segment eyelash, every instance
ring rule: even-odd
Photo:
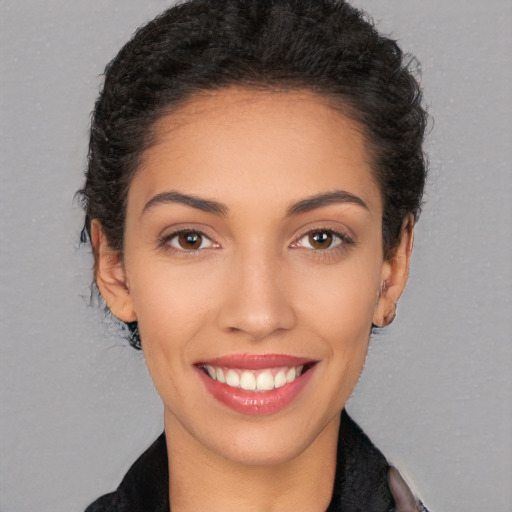
[[[168,251],[181,254],[192,255],[197,254],[205,249],[216,248],[221,246],[217,243],[213,242],[210,236],[209,236],[202,231],[197,229],[184,228],[165,235],[159,238],[159,246]],[[210,242],[212,246],[206,247],[200,247],[196,249],[190,250],[173,246],[171,242],[173,239],[177,239],[179,236],[185,234],[192,234],[200,236],[202,239],[202,241],[206,240]]]
[[[336,231],[331,228],[323,228],[319,227],[309,230],[294,241],[290,246],[306,251],[301,254],[307,255],[322,263],[335,263],[341,259],[351,247],[355,245],[355,240],[345,233]],[[336,245],[324,248],[305,247],[299,243],[306,238],[315,234],[316,233],[327,233],[334,237],[332,243],[336,243]]]
[[[346,234],[334,230],[330,228],[315,228],[300,235],[295,241],[290,244],[290,247],[308,249],[312,251],[316,254],[323,257],[331,256],[333,252],[337,252],[346,250],[348,246],[354,245],[354,240]],[[184,228],[165,235],[159,238],[159,246],[168,251],[181,254],[194,255],[206,249],[215,248],[219,248],[220,244],[214,242],[210,236],[200,230]],[[201,246],[203,241],[207,240],[211,244],[207,247],[199,247],[196,249],[190,250],[173,246],[171,242],[184,234],[198,235],[202,239]],[[305,247],[299,243],[300,241],[315,234],[327,234],[333,237],[333,241],[330,247],[324,248]],[[337,244],[332,246],[333,242]]]
[[[299,237],[296,242],[292,243],[292,246],[299,247],[299,242],[302,240],[315,234],[328,234],[339,240],[333,240],[332,244],[336,243],[336,245],[332,245],[326,248],[304,247],[307,249],[309,249],[318,253],[324,253],[327,251],[342,250],[346,248],[346,246],[354,244],[354,240],[351,237],[344,233],[338,232],[330,228],[316,228],[306,232]]]

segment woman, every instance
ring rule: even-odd
[[[83,194],[87,231],[95,256],[95,282],[111,313],[130,327],[132,345],[143,350],[152,377],[165,407],[165,432],[132,467],[116,492],[98,499],[87,511],[237,511],[244,510],[359,511],[424,510],[398,473],[343,411],[362,370],[372,326],[384,327],[392,321],[408,275],[414,225],[419,211],[426,173],[422,149],[425,120],[418,85],[403,63],[402,54],[394,42],[379,35],[361,13],[342,1],[256,0],[193,0],[173,7],[138,31],[107,67],[104,85],[93,114],[88,170]]]

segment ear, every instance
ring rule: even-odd
[[[98,220],[93,219],[91,223],[91,239],[95,261],[95,278],[97,286],[111,313],[120,320],[124,322],[131,322],[136,321],[136,317],[128,286],[124,267],[121,252],[111,248],[101,225]]]
[[[383,262],[381,278],[381,287],[376,306],[374,311],[373,322],[374,326],[383,327],[389,325],[396,316],[396,305],[406,285],[409,273],[410,261],[413,243],[413,237],[414,217],[410,213],[404,220],[401,230],[401,236],[399,244],[395,251],[388,259]]]

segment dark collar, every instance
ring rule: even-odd
[[[337,463],[332,501],[326,512],[390,512],[394,510],[394,503],[387,484],[387,472],[389,468],[385,458],[344,410],[341,417],[337,455]],[[168,489],[168,464],[165,437],[163,433],[133,465],[124,478],[116,492],[101,497],[89,507],[85,512],[169,512]]]
[[[326,512],[390,512],[394,510],[394,501],[389,490],[387,482],[387,474],[389,467],[385,458],[347,413],[344,409],[342,412],[338,439],[337,460],[333,494],[330,504]]]

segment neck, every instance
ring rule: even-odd
[[[236,512],[243,510],[258,512],[273,512],[285,510],[299,510],[305,512],[322,512],[326,510],[331,500],[336,466],[336,451],[339,423],[339,416],[329,423],[308,447],[291,459],[278,464],[262,465],[249,465],[227,459],[209,450],[197,441],[171,414],[166,412],[165,427],[169,464],[169,481],[170,503],[172,512],[194,512],[198,510],[207,510],[211,512]]]

